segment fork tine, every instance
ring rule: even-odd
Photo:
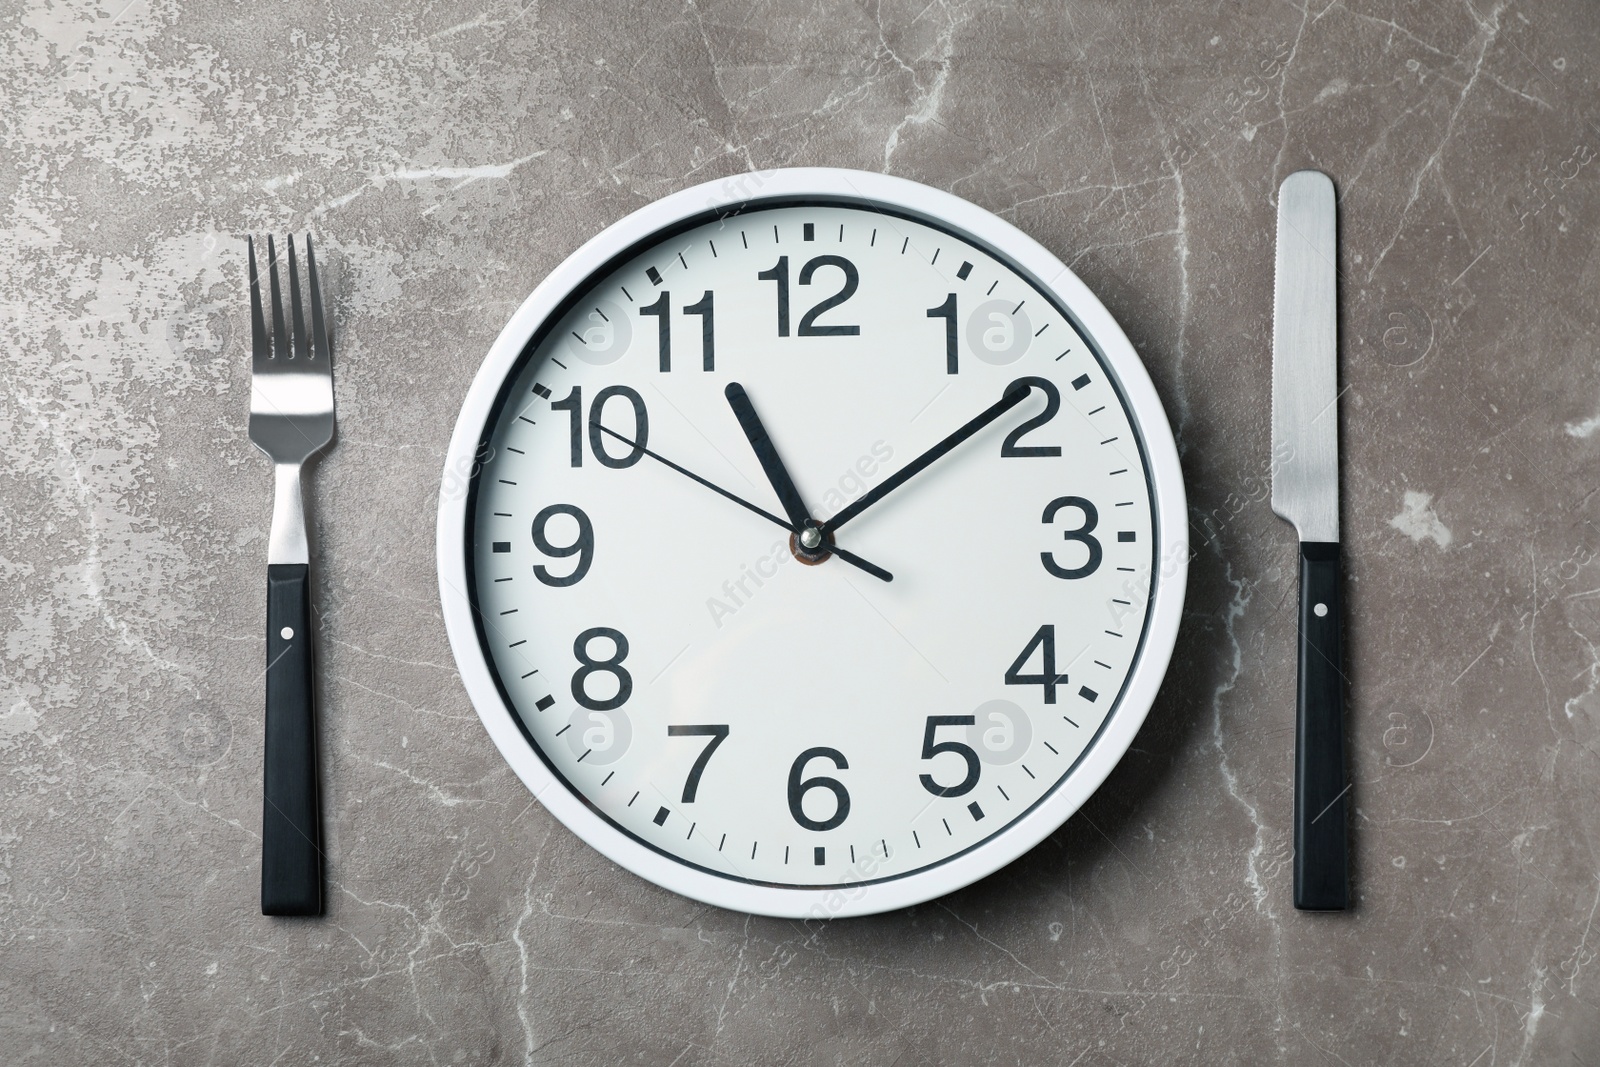
[[[267,238],[269,284],[272,309],[273,345],[275,358],[287,360],[290,355],[290,338],[285,324],[283,306],[281,297],[275,247],[270,233]]]
[[[290,294],[291,315],[293,330],[293,357],[299,360],[310,360],[310,339],[306,332],[293,235],[287,238],[288,254],[288,275]]]
[[[248,272],[251,306],[252,332],[252,356],[255,361],[270,357],[267,334],[263,314],[256,259],[254,252],[253,238],[247,235]]]
[[[307,233],[306,238],[306,252],[309,280],[311,319],[314,344],[313,358],[331,359],[331,349],[326,329],[311,235]]]

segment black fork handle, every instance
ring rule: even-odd
[[[308,568],[307,564],[270,564],[268,568],[266,716],[261,907],[265,915],[305,916],[322,914],[322,858]]]

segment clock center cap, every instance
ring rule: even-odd
[[[832,555],[829,548],[833,541],[832,533],[826,534],[815,526],[809,524],[797,533],[790,533],[789,544],[792,554],[802,563],[808,565],[817,565],[827,560]]]

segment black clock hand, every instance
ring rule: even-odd
[[[741,383],[729,382],[724,392],[770,483],[776,492],[797,536],[816,524],[811,518],[795,485]],[[863,570],[885,581],[892,581],[891,573],[830,542],[826,547],[828,551]]]
[[[800,495],[741,383],[730,382],[723,391],[770,483],[778,496],[793,530],[798,531],[814,524]]]
[[[786,521],[699,476],[625,436],[597,422],[595,424],[603,432],[698,483],[741,506],[786,529],[791,528]]]
[[[1001,399],[970,420],[863,496],[822,524],[820,528],[827,532],[834,531],[969,438],[1017,405],[1028,395],[1030,387],[1023,383],[1004,395]]]
[[[699,476],[653,451],[597,422],[600,430],[629,446],[737,504],[789,531],[796,532],[788,522]],[[830,545],[829,551],[862,570],[886,582],[894,580],[892,573],[854,554]]]
[[[893,581],[892,573],[836,545],[829,544],[828,551],[869,574],[886,582]]]

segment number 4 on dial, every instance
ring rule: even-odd
[[[1055,638],[1053,625],[1047,624],[1040,627],[1004,675],[1004,682],[1008,685],[1042,685],[1044,703],[1053,705],[1056,701],[1056,687],[1069,681],[1067,674],[1056,674]],[[1020,674],[1036,648],[1042,649],[1042,659],[1041,672],[1036,674]]]

